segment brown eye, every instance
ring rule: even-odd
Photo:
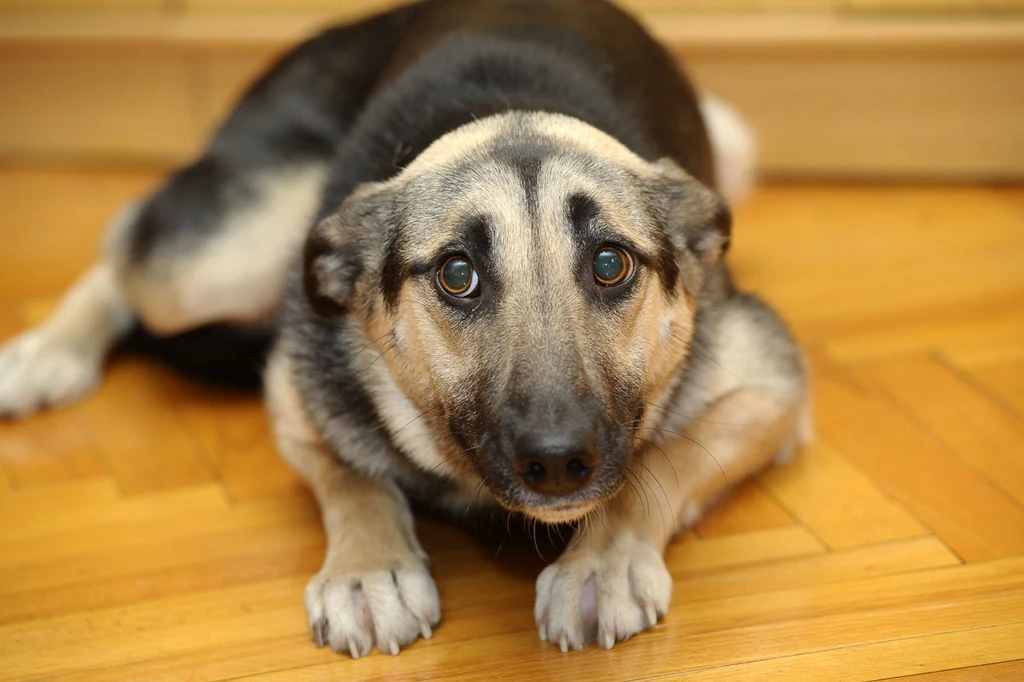
[[[479,286],[479,279],[476,271],[468,259],[462,256],[454,256],[447,259],[442,265],[438,272],[438,281],[440,286],[445,293],[458,298],[466,298],[472,296],[477,290]]]
[[[603,286],[614,286],[625,282],[634,273],[634,259],[625,251],[616,247],[606,246],[598,250],[594,257],[593,264],[594,279]]]

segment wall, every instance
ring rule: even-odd
[[[762,143],[762,170],[771,175],[977,179],[1024,178],[1024,0],[623,0],[686,64],[700,86],[733,101],[756,126]],[[325,24],[352,18],[397,3],[381,0],[0,0],[0,160],[182,162],[194,154],[251,78],[291,44]]]

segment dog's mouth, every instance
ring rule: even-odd
[[[585,493],[566,499],[553,498],[541,499],[534,495],[518,490],[511,495],[494,492],[494,496],[500,505],[512,512],[548,524],[556,525],[576,522],[590,514],[613,498],[623,486],[601,486]]]
[[[581,519],[598,507],[602,500],[592,500],[587,502],[562,504],[546,507],[529,508],[521,510],[524,514],[547,524],[560,524],[569,523]]]

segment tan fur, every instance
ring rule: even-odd
[[[412,515],[403,495],[391,478],[368,478],[353,471],[325,447],[303,406],[286,356],[280,351],[271,358],[266,374],[266,399],[282,455],[308,483],[320,505],[328,546],[322,569],[307,585],[306,602],[315,638],[355,657],[368,654],[375,641],[380,650],[397,654],[400,647],[420,636],[429,637],[440,616],[436,590],[426,566],[426,557],[415,535]]]

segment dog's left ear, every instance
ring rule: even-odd
[[[377,185],[366,185],[359,188],[348,197],[335,212],[323,219],[310,231],[305,243],[303,257],[303,290],[310,308],[317,315],[324,318],[337,318],[352,309],[359,280],[364,273],[375,268],[392,227],[394,210],[391,193]]]
[[[696,256],[706,269],[712,267],[727,251],[730,240],[732,219],[730,210],[722,197],[702,183],[691,176],[674,162],[666,158],[650,164],[654,175],[645,182],[645,189],[652,212],[680,255],[686,250]]]

